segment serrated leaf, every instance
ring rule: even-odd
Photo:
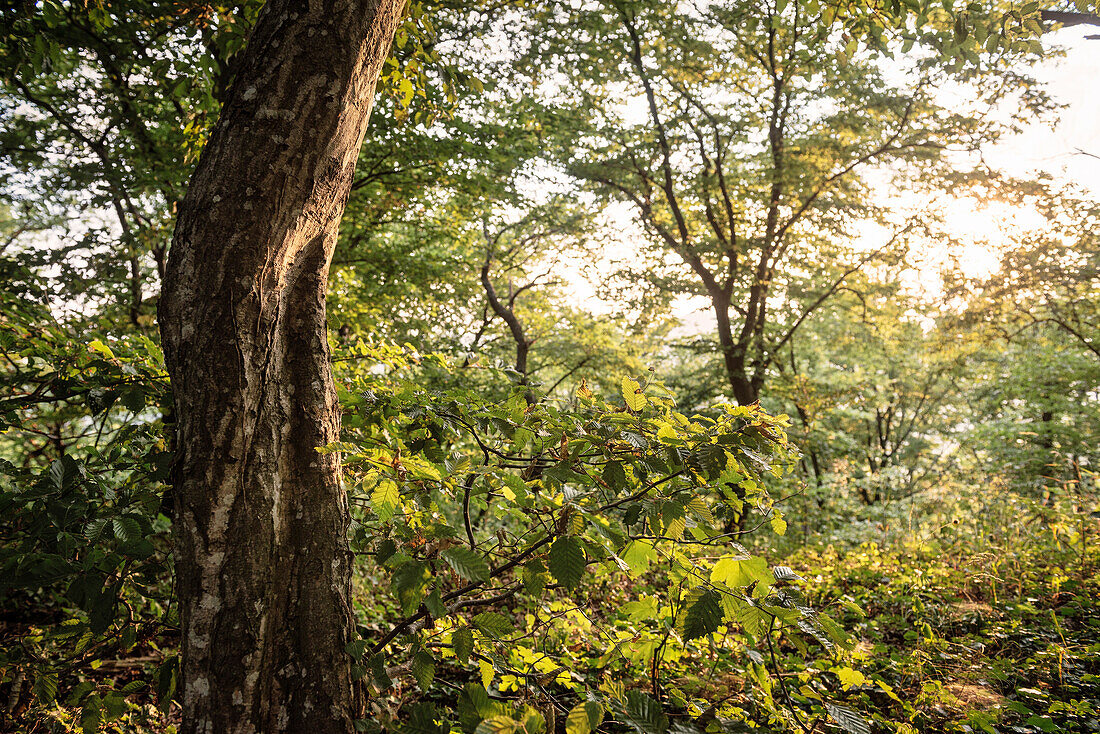
[[[478,582],[488,581],[490,577],[490,570],[486,560],[470,548],[459,546],[443,551],[440,555],[457,574],[468,580]]]
[[[785,535],[787,528],[787,523],[780,513],[774,510],[769,522],[774,533],[781,536]]]
[[[625,708],[625,722],[641,734],[664,734],[668,728],[668,720],[661,708],[660,704],[644,693],[635,690],[627,691],[627,700]]]
[[[408,614],[417,607],[423,598],[426,586],[430,577],[427,568],[427,564],[421,561],[408,561],[397,569],[392,578],[392,584],[404,611]]]
[[[424,605],[428,612],[433,618],[440,619],[447,616],[447,607],[443,604],[438,587],[436,588],[424,599]]]
[[[642,410],[647,403],[647,399],[642,392],[642,388],[638,382],[627,377],[624,377],[621,384],[621,389],[623,398],[626,405],[630,410],[636,412]]]
[[[689,510],[702,521],[708,525],[713,526],[717,524],[713,514],[703,497],[696,495],[690,499],[685,508]]]
[[[130,694],[144,689],[147,685],[146,681],[136,680],[128,683],[120,689],[120,692],[124,694]]]
[[[517,729],[517,723],[512,718],[505,716],[494,716],[484,720],[479,724],[475,730],[475,734],[511,734]]]
[[[141,539],[142,535],[140,523],[133,517],[122,517],[112,518],[111,523],[114,536],[125,543],[131,543]]]
[[[411,662],[410,669],[422,691],[428,691],[434,678],[436,666],[434,657],[428,652],[423,649],[414,654]]]
[[[537,596],[541,595],[545,588],[546,583],[545,566],[540,559],[534,559],[523,566],[522,577],[525,591],[532,596]]]
[[[85,701],[80,718],[82,731],[86,734],[95,734],[104,720],[104,708],[102,698],[97,695],[92,695]]]
[[[456,658],[460,663],[464,664],[468,662],[473,651],[474,645],[474,638],[472,633],[467,627],[462,627],[455,630],[452,634],[452,642],[453,648]]]
[[[33,691],[36,698],[40,704],[47,705],[53,702],[56,696],[58,684],[56,674],[51,673],[41,675],[34,680]]]
[[[619,490],[626,486],[627,478],[621,462],[617,461],[611,461],[606,464],[602,473],[602,479],[612,490]]]
[[[445,724],[436,723],[437,713],[434,705],[426,702],[420,702],[410,707],[410,716],[400,729],[401,734],[446,734],[450,727]]]
[[[670,425],[666,423],[662,423],[659,428],[656,435],[659,441],[666,444],[677,444],[682,442],[676,430]]]
[[[853,686],[863,685],[866,681],[866,677],[860,672],[848,667],[840,666],[832,669],[831,672],[837,676],[844,690],[848,690]]]
[[[484,689],[488,689],[492,682],[495,676],[495,670],[492,664],[485,660],[479,660],[479,670],[482,686]]]
[[[566,718],[566,734],[589,734],[597,729],[603,719],[604,713],[602,705],[595,701],[586,701],[576,705],[568,714]]]
[[[772,575],[764,559],[760,557],[744,558],[725,557],[716,562],[711,572],[711,582],[720,583],[732,588],[748,586],[754,582],[764,582],[771,583]]]
[[[382,653],[378,653],[367,662],[375,685],[380,690],[385,691],[392,687],[393,683],[387,672],[386,662],[386,658]]]
[[[523,712],[523,718],[520,727],[525,734],[543,734],[546,730],[546,721],[544,715],[532,706],[526,706]]]
[[[549,552],[548,569],[555,579],[567,589],[575,589],[583,578],[586,570],[586,560],[584,552],[578,540],[571,536],[561,536],[553,544]]]
[[[758,640],[762,638],[768,628],[769,620],[767,613],[755,606],[746,603],[741,605],[737,612],[736,617],[739,622],[747,633]]]
[[[684,642],[716,632],[722,622],[723,614],[720,597],[718,593],[712,590],[707,590],[702,592],[688,608],[685,614],[683,625],[683,636]]]
[[[376,484],[371,496],[371,505],[374,512],[384,523],[392,519],[400,502],[400,493],[397,484],[389,479],[382,479]]]
[[[645,572],[650,564],[658,557],[653,544],[645,539],[632,541],[621,551],[620,556],[635,575],[639,575]]]
[[[830,718],[846,731],[850,734],[871,734],[871,728],[863,717],[858,713],[852,709],[838,704],[826,703],[825,706]]]
[[[834,643],[820,625],[816,623],[813,618],[804,618],[797,620],[797,626],[804,632],[812,636],[828,650],[834,649]]]
[[[76,473],[75,461],[66,455],[50,463],[49,475],[52,482],[57,489],[63,489],[69,483]]]
[[[854,647],[855,643],[849,634],[834,620],[826,614],[818,613],[815,618],[818,625],[826,634],[831,641],[842,648],[851,649]]]
[[[675,540],[681,538],[686,526],[686,518],[683,505],[674,501],[669,501],[664,504],[661,510],[661,519],[663,527],[663,536]]]
[[[102,536],[108,524],[108,520],[104,518],[100,518],[91,521],[85,526],[84,533],[85,538],[91,543],[97,542]]]
[[[495,612],[483,612],[473,617],[472,621],[476,628],[488,636],[498,638],[505,636],[513,631],[513,626],[511,621],[503,615]]]
[[[777,566],[772,569],[773,575],[777,581],[793,581],[804,580],[804,578],[799,575],[789,567],[783,566]]]

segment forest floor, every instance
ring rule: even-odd
[[[833,701],[863,714],[874,732],[1100,732],[1100,548],[1080,545],[1080,537],[1057,538],[1046,531],[1033,545],[1004,548],[960,540],[955,544],[896,544],[888,549],[871,543],[844,550],[828,547],[805,547],[792,552],[783,562],[805,578],[798,584],[810,605],[828,611],[851,636],[850,650],[838,658],[783,643],[775,649],[785,688],[802,706],[813,732],[836,731],[812,700]],[[744,650],[718,651],[712,647],[713,660],[726,659],[725,673],[714,677],[715,668],[689,656],[668,661],[664,674],[669,712],[676,711],[675,695],[714,700],[726,697],[748,712],[752,707],[751,680],[737,670],[745,670]],[[137,732],[174,732],[179,710],[174,704],[167,719],[157,712],[148,687],[129,696],[130,713],[90,731]],[[147,651],[131,659],[121,660],[87,671],[87,680],[114,679],[116,687],[151,676],[161,656]],[[61,697],[53,712],[25,732],[82,731],[78,709],[66,708]],[[446,664],[436,675],[453,676],[456,690],[474,673]],[[613,610],[615,595],[632,596],[645,589],[617,587],[601,608]],[[759,720],[737,730],[769,731]],[[1095,537],[1095,526],[1084,535]]]

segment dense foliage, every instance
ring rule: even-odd
[[[1028,74],[1043,48],[1038,4],[554,2],[518,3],[411,3],[386,66],[330,274],[328,335],[343,421],[340,440],[317,451],[340,454],[351,515],[356,636],[346,648],[369,695],[360,731],[493,734],[889,731],[1100,732],[1100,555],[1100,310],[1098,207],[1086,189],[1012,178],[985,163],[988,146],[1051,114],[1056,104]],[[173,219],[262,3],[44,1],[0,10],[0,731],[169,732],[179,723],[178,622],[173,578],[174,403],[154,325]],[[1008,202],[1041,224],[1001,231],[988,275],[946,266],[924,292],[911,285],[921,251],[960,252],[950,217],[929,202],[968,195]],[[1063,11],[1092,19],[1086,3]]]

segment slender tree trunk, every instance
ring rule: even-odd
[[[759,398],[759,390],[748,374],[744,347],[735,342],[730,317],[730,303],[728,298],[711,293],[712,307],[716,317],[719,346],[723,359],[723,363],[732,392],[739,405],[747,406],[756,403]]]
[[[330,371],[325,316],[327,272],[380,71],[399,19],[403,0],[270,0],[260,16],[181,207],[167,266],[159,318],[175,400],[177,423],[175,545],[181,630],[183,733],[351,732],[363,705],[345,648],[352,632],[350,561],[345,534],[349,516],[337,456],[316,451],[338,437],[339,413]]]

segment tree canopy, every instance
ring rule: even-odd
[[[1088,183],[998,169],[990,153],[1025,129],[1054,124],[1065,103],[1036,80],[1038,65],[1062,52],[1051,41],[1097,19],[1089,3],[768,0],[764,3],[544,0],[483,3],[365,1],[207,3],[188,0],[42,0],[0,8],[0,730],[88,732],[331,731],[494,734],[717,734],[721,732],[1093,731],[1100,699],[1097,626],[1100,411],[1100,210]],[[971,202],[987,221],[978,240],[964,232],[949,203]]]

